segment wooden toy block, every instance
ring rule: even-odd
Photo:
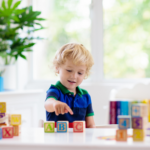
[[[6,122],[1,122],[1,117],[2,119],[5,115],[5,113],[0,113],[0,124],[4,123]]]
[[[0,139],[2,139],[2,128],[0,128]]]
[[[21,125],[21,115],[19,114],[11,114],[10,119],[10,124],[13,125]]]
[[[54,133],[55,131],[55,122],[53,121],[46,121],[48,122],[44,122],[44,132],[47,133]]]
[[[148,122],[150,122],[150,100],[148,100]]]
[[[14,130],[12,126],[5,126],[7,127],[2,127],[2,138],[12,138],[14,134],[13,132]]]
[[[150,128],[147,128],[146,132],[146,136],[150,136]]]
[[[140,117],[141,111],[140,113],[140,108],[139,104],[132,104],[132,113],[131,111],[132,117]]]
[[[132,128],[135,129],[142,129],[143,127],[143,118],[141,117],[133,117],[132,120]]]
[[[85,121],[74,121],[73,124],[73,132],[84,132],[85,130]]]
[[[6,102],[0,102],[0,113],[6,113]]]
[[[116,130],[116,141],[127,141],[127,130],[125,129],[118,129],[120,130]]]
[[[68,123],[70,122],[66,121],[58,121],[57,124],[57,132],[63,132],[61,133],[68,132]]]
[[[118,118],[118,128],[121,129],[126,129],[130,128],[130,123],[131,125],[130,121],[131,123],[131,118],[132,117],[128,116],[119,115]]]
[[[144,141],[144,130],[142,129],[133,129],[133,141]]]
[[[140,104],[141,113],[140,116],[143,117],[147,117],[148,115],[148,105],[146,104]]]
[[[0,123],[0,127],[7,126],[7,124],[6,123],[2,123],[1,125]]]
[[[13,125],[14,132],[14,136],[19,136],[19,126],[15,125],[14,127]]]

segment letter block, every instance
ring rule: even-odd
[[[68,121],[58,121],[57,124],[57,132],[62,132],[60,133],[68,132]]]
[[[47,133],[54,133],[55,131],[55,122],[53,121],[46,121],[48,122],[44,122],[44,132]]]
[[[14,131],[14,136],[19,136],[19,126],[15,125],[14,127],[13,125]]]
[[[142,129],[143,127],[143,118],[141,117],[133,117],[132,120],[132,128],[135,129]]]
[[[74,121],[73,124],[73,132],[84,132],[85,130],[85,121]]]
[[[140,117],[141,112],[140,111],[140,105],[136,104],[132,104],[132,113],[131,111],[132,117]]]
[[[116,141],[127,141],[127,130],[125,129],[118,129],[120,130],[116,130]]]
[[[148,105],[146,104],[133,104],[132,107],[132,117],[147,117],[148,115]]]
[[[144,130],[142,129],[133,129],[133,141],[144,141]]]
[[[2,123],[1,125],[0,123],[0,127],[7,126],[7,124],[6,123]]]
[[[14,130],[12,126],[5,126],[7,127],[2,127],[2,138],[13,138],[14,133],[13,132]]]
[[[11,114],[10,119],[10,124],[13,125],[21,125],[21,115],[19,114]]]
[[[2,128],[0,128],[0,139],[2,139]]]
[[[0,113],[6,113],[6,102],[0,102]]]
[[[126,129],[130,128],[131,121],[131,117],[130,116],[126,116],[120,115],[118,117],[118,125],[119,129]]]
[[[147,136],[150,136],[150,128],[147,128],[146,133]]]
[[[0,113],[0,121],[1,119],[2,118],[5,116],[5,113]],[[0,124],[4,123],[6,122],[0,122]]]

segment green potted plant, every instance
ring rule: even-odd
[[[33,47],[36,43],[32,41],[35,39],[42,39],[39,37],[33,37],[33,33],[39,30],[44,29],[40,22],[46,19],[38,17],[42,13],[39,11],[33,11],[32,6],[22,8],[18,8],[22,0],[15,2],[12,0],[7,0],[7,2],[3,0],[0,7],[0,65],[9,65],[15,63],[19,57],[24,58],[22,59],[27,59],[24,53],[24,52],[28,52],[32,51],[32,45]],[[0,70],[1,73],[4,70]]]

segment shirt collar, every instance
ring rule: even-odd
[[[62,85],[60,81],[57,81],[56,85],[55,86],[61,90],[63,94],[68,94],[71,93],[69,94],[74,95],[74,93],[69,91],[64,85]],[[78,85],[77,88],[77,93],[81,98],[83,94],[83,93],[80,87]]]

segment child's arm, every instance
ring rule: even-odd
[[[55,112],[56,114],[57,115],[67,113],[69,112],[72,116],[73,114],[73,112],[67,104],[56,100],[54,98],[50,98],[46,100],[44,105],[45,109],[49,112]]]
[[[96,128],[93,116],[89,116],[87,117],[86,118],[86,128]]]

